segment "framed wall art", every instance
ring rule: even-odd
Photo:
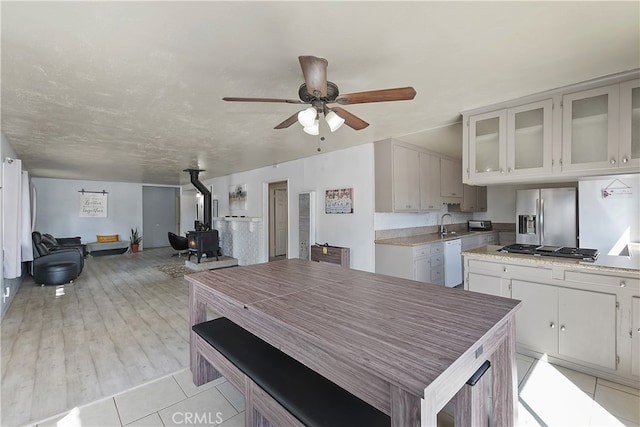
[[[246,210],[247,193],[247,189],[246,184],[240,184],[231,186],[229,192],[229,210]]]
[[[345,189],[340,189],[326,190],[325,199],[325,214],[352,214],[354,211],[353,188],[347,188]]]

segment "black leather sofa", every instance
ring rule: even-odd
[[[46,246],[49,251],[55,251],[63,249],[76,248],[80,250],[84,258],[88,257],[87,256],[87,250],[86,245],[81,243],[81,237],[76,237],[58,238],[54,237],[50,234],[46,233],[41,233],[41,237],[42,243]]]
[[[81,248],[74,247],[70,247],[66,249],[61,248],[51,252],[43,242],[41,233],[37,232],[32,232],[33,250],[33,275],[35,283],[41,285],[60,285],[71,282],[79,276],[83,269],[84,263],[84,259]]]

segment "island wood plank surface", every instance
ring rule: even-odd
[[[515,385],[515,346],[513,342],[513,316],[519,305],[518,301],[323,264],[294,259],[189,275],[191,302],[191,323],[195,324],[206,320],[206,304],[245,328],[391,416],[393,425],[433,425],[438,412],[458,391],[485,360],[491,360],[494,385],[494,416],[513,422],[517,392]],[[205,382],[217,374],[197,366],[192,353],[192,369],[195,381]],[[482,405],[482,397],[464,400]]]

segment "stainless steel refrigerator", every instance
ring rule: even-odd
[[[555,246],[577,247],[577,193],[576,188],[546,188],[538,189],[516,190],[516,243]]]

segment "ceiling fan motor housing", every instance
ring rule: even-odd
[[[306,103],[311,103],[315,100],[320,100],[328,102],[334,102],[339,94],[338,86],[330,81],[327,81],[327,98],[318,98],[308,93],[306,83],[302,84],[299,89],[299,96],[302,101]]]

